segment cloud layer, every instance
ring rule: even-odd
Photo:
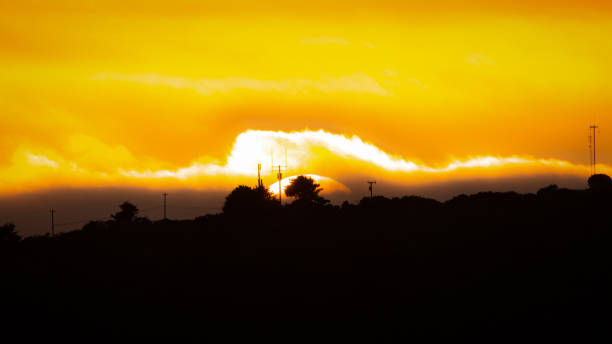
[[[289,175],[304,174],[314,174],[335,179],[339,182],[369,176],[384,178],[396,182],[426,182],[455,179],[472,179],[484,177],[523,175],[554,174],[578,176],[588,175],[588,167],[553,158],[544,159],[525,156],[481,156],[450,160],[445,165],[431,166],[417,160],[391,154],[355,135],[350,137],[321,130],[305,130],[297,132],[247,130],[236,137],[230,152],[225,159],[216,160],[210,157],[196,158],[190,165],[173,169],[164,167],[164,162],[145,157],[139,158],[134,156],[121,145],[108,145],[89,137],[76,135],[69,140],[79,143],[77,151],[70,156],[63,156],[56,151],[32,150],[23,149],[14,153],[12,165],[0,170],[0,174],[7,183],[0,185],[3,191],[20,190],[42,186],[91,186],[103,185],[182,186],[201,188],[227,188],[242,182],[252,180],[257,174],[257,165],[262,165],[262,174],[269,185],[275,181],[275,170],[279,164]],[[610,167],[601,164],[598,171],[610,173]]]

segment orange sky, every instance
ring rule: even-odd
[[[270,153],[281,163],[287,148],[291,174],[308,173],[326,176],[342,182],[345,178],[381,177],[398,182],[430,181],[518,174],[588,175],[587,126],[595,120],[601,127],[598,143],[602,171],[608,172],[612,163],[612,74],[612,5],[602,1],[472,1],[468,2],[354,1],[316,1],[290,6],[283,1],[248,2],[244,1],[8,1],[0,0],[0,113],[3,130],[0,139],[0,191],[12,193],[58,186],[132,185],[154,187],[225,188],[251,180],[260,161],[270,184]]]

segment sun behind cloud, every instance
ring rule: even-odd
[[[305,176],[311,178],[317,183],[319,184],[322,189],[321,194],[325,194],[335,192],[350,193],[350,189],[346,186],[339,182],[332,179],[332,178],[321,176],[314,174],[306,174],[302,176]],[[295,176],[286,177],[281,180],[280,185],[280,190],[284,196],[285,190],[298,175],[293,175]],[[275,182],[268,187],[269,191],[275,195],[279,195],[279,182]]]
[[[283,165],[283,171],[292,177],[283,179],[283,187],[298,174],[306,174],[325,184],[328,191],[348,191],[342,182],[348,179],[378,177],[397,182],[434,182],[460,178],[469,179],[507,175],[521,175],[556,174],[576,176],[588,175],[589,167],[557,159],[522,156],[479,156],[462,159],[450,159],[445,165],[431,166],[416,160],[389,153],[355,135],[347,136],[320,130],[308,130],[288,132],[278,131],[247,130],[236,137],[228,155],[223,161],[201,156],[187,166],[171,169],[162,168],[168,163],[150,158],[139,158],[122,146],[105,144],[89,137],[75,136],[71,142],[79,142],[77,151],[63,155],[59,152],[47,149],[25,149],[15,152],[11,166],[0,168],[0,189],[4,192],[16,192],[55,186],[115,186],[124,185],[154,187],[182,187],[227,189],[255,178],[258,165],[262,166],[262,175],[267,184],[272,184],[271,191],[277,193],[278,186],[274,166]],[[609,173],[610,167],[604,164],[599,166],[600,172]]]

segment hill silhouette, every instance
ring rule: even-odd
[[[125,202],[110,221],[89,222],[82,229],[58,235],[20,238],[10,224],[1,228],[2,312],[11,317],[3,322],[4,331],[27,339],[39,336],[74,340],[161,339],[176,341],[276,337],[290,341],[309,339],[367,339],[379,341],[402,338],[450,339],[479,338],[495,341],[523,338],[591,340],[609,338],[612,243],[612,193],[605,189],[570,190],[551,185],[533,194],[485,192],[458,196],[444,203],[416,196],[396,198],[375,197],[336,206],[320,201],[281,207],[260,189],[241,186],[228,196],[224,213],[178,221],[166,220],[154,222],[138,216],[137,206]]]

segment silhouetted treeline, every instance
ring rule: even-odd
[[[305,339],[335,340],[364,339],[378,342],[397,338],[478,338],[496,342],[510,339],[545,340],[560,338],[585,341],[610,339],[612,275],[612,191],[598,187],[587,190],[562,190],[553,185],[531,194],[489,192],[458,196],[444,203],[420,197],[364,198],[357,204],[331,205],[312,195],[282,208],[264,191],[249,187],[238,188],[228,196],[224,213],[182,221],[153,221],[138,216],[137,208],[126,202],[110,222],[91,222],[79,230],[54,236],[15,237],[14,228],[2,227],[2,310],[13,318],[4,324],[7,329],[24,337],[41,336],[89,341],[123,338],[186,339],[279,337],[289,342]]]

